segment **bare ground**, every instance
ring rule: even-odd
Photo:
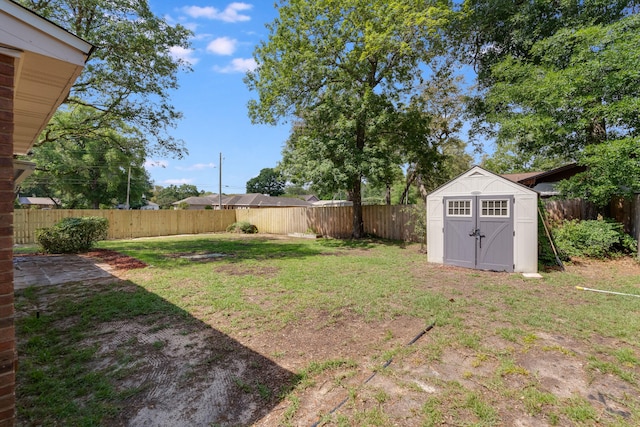
[[[598,425],[613,425],[617,420],[632,426],[635,420],[633,411],[639,404],[640,388],[612,374],[587,369],[588,356],[595,346],[623,346],[612,338],[595,337],[591,340],[577,340],[559,333],[537,332],[529,342],[514,342],[490,331],[508,326],[493,322],[484,308],[465,313],[465,323],[470,333],[477,332],[484,348],[494,349],[490,353],[467,347],[445,347],[438,355],[438,344],[446,341],[451,329],[437,325],[408,349],[407,344],[433,320],[400,316],[384,321],[366,321],[346,309],[340,313],[312,312],[304,319],[280,329],[254,333],[248,329],[229,336],[223,332],[231,322],[222,315],[203,322],[188,316],[172,316],[151,321],[143,316],[124,321],[102,323],[86,344],[99,346],[95,369],[117,366],[122,372],[118,385],[121,389],[138,388],[143,390],[130,398],[123,412],[105,421],[105,425],[151,426],[170,425],[212,426],[276,426],[286,424],[298,426],[312,425],[331,412],[349,417],[355,425],[358,414],[380,412],[388,425],[413,426],[424,420],[425,402],[434,399],[455,402],[472,393],[491,403],[502,425],[521,426],[571,425],[567,417],[550,418],[543,407],[527,407],[525,396],[533,387],[561,399],[585,399],[598,411]],[[447,295],[453,311],[458,301],[481,299],[482,290],[471,280],[460,280],[469,275],[469,270],[431,265],[425,262],[414,267],[414,274],[425,279],[421,285],[424,291],[436,290]],[[604,263],[582,261],[569,266],[568,270],[588,283],[591,279],[623,274],[640,278],[640,266],[629,259]],[[469,407],[452,407],[450,411],[438,414],[433,425],[466,425],[479,421]],[[312,361],[350,360],[355,363],[321,373],[311,382],[301,387],[304,378],[295,374],[308,367]],[[124,256],[93,253],[114,267],[114,276],[126,279],[128,269],[142,266]],[[495,354],[510,353],[516,368],[495,381],[496,372],[502,369]],[[88,293],[87,287],[71,283],[57,293]],[[220,268],[220,274],[250,274],[226,264]],[[379,369],[388,360],[379,356],[387,350],[396,350],[386,370]],[[494,284],[500,285],[505,274],[478,271],[478,275],[493,275]],[[119,285],[123,293],[132,292],[135,285],[123,280]],[[523,280],[514,286],[534,288],[537,282]],[[565,299],[573,304],[571,297],[558,293],[548,297]],[[92,284],[93,291],[100,291],[101,284]],[[635,377],[640,379],[640,369],[635,365]],[[267,270],[251,274],[275,274]],[[287,395],[297,385],[295,396]],[[322,425],[334,425],[332,420]]]

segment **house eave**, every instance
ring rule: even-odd
[[[27,154],[35,141],[60,105],[64,102],[93,49],[92,45],[23,7],[11,1],[0,0],[0,54],[14,58],[14,130],[13,134],[14,154]]]

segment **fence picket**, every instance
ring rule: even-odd
[[[228,226],[235,222],[245,221],[257,226],[259,232],[273,234],[303,233],[311,229],[327,237],[346,238],[351,237],[352,225],[352,207],[323,207],[313,208],[296,207],[292,208],[270,208],[227,210],[167,210],[153,211],[131,210],[14,210],[14,243],[19,244],[35,243],[35,229],[49,227],[65,217],[98,216],[107,218],[109,222],[108,239],[123,239],[184,234],[193,234],[225,231]],[[366,233],[382,238],[398,240],[415,240],[415,236],[404,206],[363,206],[363,219]]]

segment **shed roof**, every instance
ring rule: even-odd
[[[482,191],[473,185],[460,184],[465,181],[471,182],[475,178],[490,178],[495,191],[500,186],[500,192],[504,193],[507,189],[511,192],[518,193],[537,194],[537,192],[519,183],[517,183],[487,170],[479,166],[473,166],[472,168],[461,174],[457,177],[442,185],[429,194],[428,196],[438,196],[456,189],[456,193],[474,193]],[[482,184],[482,190],[487,190],[487,182]]]

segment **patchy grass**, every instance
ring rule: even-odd
[[[18,394],[19,420],[22,425],[115,425],[126,423],[141,408],[162,400],[153,380],[132,382],[144,355],[168,357],[177,350],[171,331],[184,331],[185,340],[197,324],[215,331],[216,342],[222,341],[222,349],[203,351],[198,340],[181,345],[195,356],[182,371],[165,371],[163,375],[184,386],[183,394],[210,386],[208,374],[245,357],[247,369],[231,372],[228,381],[235,406],[226,408],[227,424],[215,418],[212,424],[231,425],[402,425],[591,425],[640,426],[640,307],[637,299],[577,291],[575,285],[639,294],[640,266],[619,260],[588,265],[578,263],[567,265],[567,272],[546,272],[541,280],[528,280],[517,274],[481,272],[428,264],[417,246],[385,241],[289,240],[269,236],[215,235],[100,242],[99,247],[115,250],[146,262],[151,267],[127,272],[125,283],[26,290],[16,293],[20,363]],[[144,333],[123,342],[105,358],[105,343],[112,337],[109,326],[128,322],[141,325]],[[409,347],[408,341],[433,321],[436,327]],[[186,255],[224,254],[219,258],[188,260]],[[282,369],[278,377],[260,376],[266,367]],[[249,422],[240,415],[244,407],[256,408]],[[346,403],[336,412],[330,410],[346,398]],[[241,348],[256,354],[241,357]],[[378,375],[365,384],[373,371]]]

